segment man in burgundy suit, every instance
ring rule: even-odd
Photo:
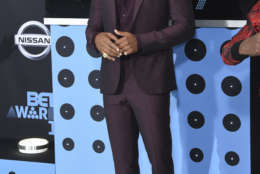
[[[103,97],[106,120],[113,156],[115,166],[116,174],[139,174],[138,155],[138,142],[139,132],[141,133],[149,159],[152,165],[152,170],[153,174],[173,174],[172,147],[172,143],[170,129],[169,105],[170,91],[176,89],[176,86],[172,53],[172,47],[192,37],[194,30],[194,23],[191,0],[92,0],[88,27],[86,31],[87,43],[87,49],[90,55],[94,57],[102,57],[101,72],[102,79],[101,90]],[[173,22],[169,26],[169,20]]]

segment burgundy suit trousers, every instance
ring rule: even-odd
[[[130,66],[121,66],[125,69],[120,82],[118,93],[110,95],[106,94],[103,95],[104,106],[109,137],[112,150],[116,174],[139,174],[138,153],[138,144],[139,132],[141,133],[149,159],[152,165],[152,174],[173,174],[172,145],[172,141],[170,129],[170,118],[169,113],[170,95],[169,93],[155,94],[154,95],[145,93],[138,85],[136,81],[133,73],[130,73]],[[125,59],[125,65],[130,65],[130,59]]]

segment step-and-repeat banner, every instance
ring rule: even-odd
[[[49,27],[43,25],[43,17],[78,17],[87,18],[89,14],[88,10],[90,5],[90,0],[27,0],[26,2],[17,0],[0,1],[0,18],[1,22],[0,43],[0,132],[1,130],[0,138],[22,138],[35,136],[39,136],[48,138],[52,138],[53,133],[52,126],[53,115],[52,102],[52,89],[50,49],[50,34]]]
[[[52,93],[50,47],[50,35],[49,28],[42,24],[46,12],[44,0],[27,0],[26,3],[24,1],[12,0],[1,1],[0,10],[1,27],[0,38],[0,112],[0,138],[22,138],[36,136],[50,138],[52,133],[51,125],[52,117]]]
[[[19,139],[29,137],[44,137],[53,140],[55,134],[56,143],[63,140],[65,131],[60,131],[59,126],[64,122],[56,122],[57,130],[54,134],[54,123],[53,108],[55,107],[53,98],[60,93],[53,94],[52,86],[56,86],[52,84],[56,69],[50,67],[56,64],[51,65],[51,36],[50,28],[43,24],[43,17],[75,17],[88,18],[90,0],[27,0],[26,2],[19,0],[10,0],[0,2],[0,17],[1,21],[0,38],[0,138],[0,145],[7,139]],[[245,10],[240,9],[240,5],[237,0],[230,0],[226,3],[225,0],[193,0],[196,19],[219,20],[239,20],[244,19]],[[259,144],[258,136],[260,119],[256,116],[260,114],[257,108],[260,104],[259,99],[260,92],[259,73],[259,62],[255,58],[251,62],[251,95],[251,115],[251,160],[256,161],[260,153],[258,151]],[[218,44],[221,45],[222,41],[229,39],[237,30],[232,32],[226,29],[213,31],[206,31],[197,29],[197,39],[201,39],[205,44],[209,39],[203,39],[204,36],[211,35],[211,32],[228,33]],[[73,33],[79,33],[69,28],[56,27],[59,29],[59,34],[68,35],[77,41],[78,36],[74,37]],[[56,148],[56,158],[59,159],[63,157],[64,150],[58,146]],[[256,162],[252,163],[252,173],[256,173]],[[81,47],[85,51],[85,45],[78,44],[83,42],[75,42],[75,45]],[[76,100],[76,107],[80,107],[83,102]],[[65,163],[60,163],[61,159],[56,167],[63,168]],[[102,147],[99,141],[95,141],[97,148]],[[220,53],[212,48],[213,53],[219,56]],[[52,159],[46,162],[54,163],[54,155],[52,154]],[[179,47],[179,52],[184,53],[181,46]],[[66,138],[66,142],[70,143],[72,139]],[[62,99],[66,98],[65,93],[62,93]],[[240,163],[245,164],[249,170],[248,163]],[[66,143],[62,144],[66,150]],[[67,28],[70,32],[65,34]],[[223,66],[221,61],[219,59],[219,64]],[[215,43],[220,38],[215,38]],[[68,132],[73,135],[73,130]],[[246,159],[241,155],[241,160]],[[84,33],[82,29],[81,35],[82,37]],[[55,45],[53,52],[55,56]],[[76,31],[81,31],[78,27]],[[205,46],[210,46],[210,42]],[[98,93],[94,93],[96,98]],[[247,108],[246,105],[240,107]],[[76,127],[81,124],[76,123]],[[91,138],[85,134],[86,138]],[[249,153],[250,148],[246,148]],[[94,64],[91,68],[95,68]],[[62,90],[55,92],[63,92]],[[92,157],[90,160],[96,159]],[[211,53],[209,48],[208,53]],[[58,65],[63,67],[63,64]],[[56,60],[63,60],[62,58]],[[241,0],[242,3],[246,2]],[[94,151],[95,147],[93,143]]]

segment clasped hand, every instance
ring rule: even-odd
[[[104,58],[114,61],[118,58],[119,58],[123,55],[128,55],[136,53],[138,51],[137,42],[136,36],[134,34],[127,32],[119,31],[115,29],[115,34],[114,34],[107,32],[102,32],[96,35],[95,39],[95,43],[96,47],[102,54]],[[115,35],[121,36],[121,38],[119,38]]]
[[[243,55],[248,55],[253,57],[256,56],[260,56],[260,33],[257,33],[257,34],[247,39],[242,42],[239,48],[239,53]]]

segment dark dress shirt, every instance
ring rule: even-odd
[[[117,28],[118,30],[123,31],[131,32],[130,29],[130,22],[132,19],[134,11],[135,1],[136,0],[116,0],[116,4],[117,22]],[[120,92],[122,89],[124,84],[131,74],[132,70],[132,68],[131,55],[127,56],[124,56],[124,55],[120,57],[121,64],[121,68],[120,83],[117,92]]]
[[[130,31],[129,26],[131,20],[133,16],[134,8],[135,4],[135,0],[116,0],[117,10],[117,25],[121,30],[126,31]]]

